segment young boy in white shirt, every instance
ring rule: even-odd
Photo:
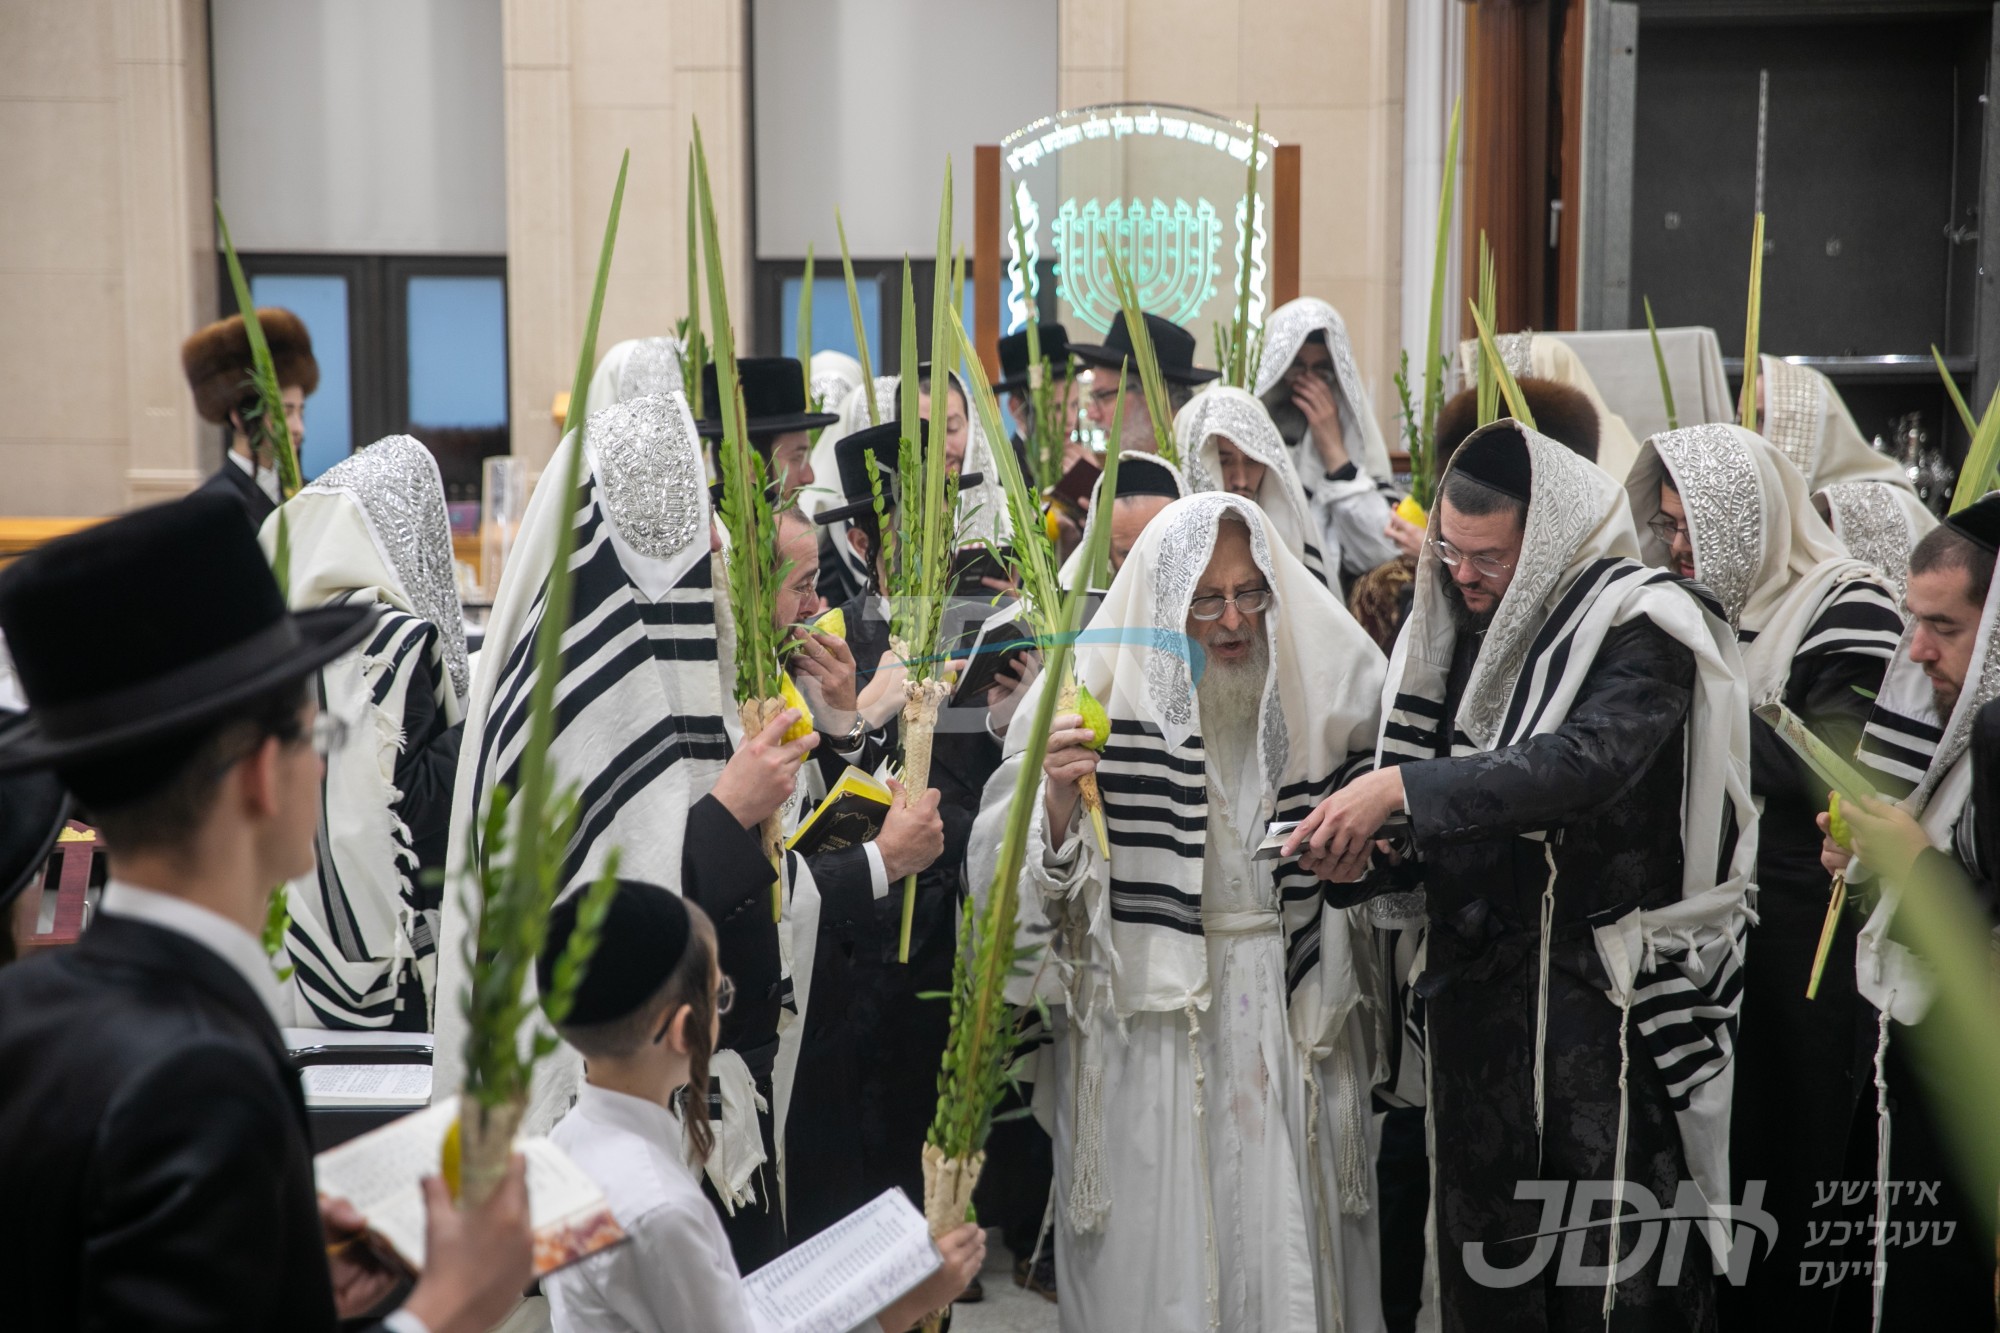
[[[734,989],[717,967],[714,929],[704,913],[664,887],[620,880],[605,920],[598,948],[559,1033],[586,1058],[586,1079],[577,1103],[551,1136],[604,1190],[628,1241],[542,1279],[557,1333],[749,1333],[754,1324],[741,1279],[719,1218],[699,1186],[702,1161],[714,1144],[708,1117],[708,1063]],[[881,1312],[869,1333],[901,1333],[960,1294],[984,1263],[984,1232],[968,1223],[941,1240],[942,1266],[925,1281]],[[550,993],[554,966],[575,927],[580,893],[556,907],[537,973],[543,995]]]

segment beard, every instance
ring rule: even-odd
[[[1931,687],[1939,725],[1944,726],[1949,721],[1961,695],[1961,689],[1932,679]]]
[[[1497,601],[1494,606],[1482,612],[1473,610],[1466,604],[1462,591],[1455,580],[1447,578],[1444,582],[1446,604],[1456,629],[1462,633],[1483,633],[1490,625],[1498,608]]]
[[[1269,642],[1261,629],[1249,635],[1250,652],[1240,661],[1224,661],[1211,656],[1197,688],[1204,747],[1218,771],[1229,776],[1240,772],[1254,745],[1270,660]]]
[[[1308,428],[1307,418],[1292,398],[1289,384],[1283,378],[1260,398],[1286,445],[1295,446],[1303,439]]]

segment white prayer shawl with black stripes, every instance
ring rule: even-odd
[[[1964,864],[1974,864],[1970,827],[1961,827],[1972,784],[1970,736],[1979,709],[2000,695],[2000,580],[1990,586],[1963,688],[1948,718],[1939,718],[1930,679],[1908,653],[1914,628],[1907,630],[1890,664],[1864,732],[1857,756],[1866,777],[1920,821],[1934,846],[1952,851]],[[1934,985],[1926,964],[1888,934],[1902,896],[1902,886],[1884,881],[1879,900],[1857,940],[1857,983],[1865,999],[1897,1021],[1911,1025],[1922,1020],[1934,996]],[[1849,871],[1854,883],[1871,877],[1858,860]]]
[[[1042,870],[1048,842],[1043,802],[1038,791],[1027,862],[1043,893],[1073,893],[1086,927],[1089,966],[1078,972],[1069,999],[1079,1009],[1108,1001],[1116,1016],[1206,1008],[1209,998],[1208,955],[1203,932],[1203,868],[1210,807],[1199,711],[1186,633],[1189,605],[1215,545],[1218,524],[1226,512],[1248,523],[1254,560],[1274,591],[1272,607],[1264,615],[1271,655],[1257,733],[1264,801],[1259,824],[1302,818],[1323,797],[1369,765],[1382,656],[1334,595],[1281,545],[1265,512],[1238,496],[1208,492],[1176,501],[1147,527],[1078,645],[1078,678],[1106,707],[1113,732],[1097,771],[1112,854],[1107,864],[1086,836],[1078,887],[1057,883]],[[1364,998],[1353,984],[1352,951],[1365,949],[1366,925],[1323,905],[1320,882],[1292,861],[1274,874],[1286,941],[1290,1020],[1294,1038],[1308,1051],[1327,1047],[1350,1009]]]
[[[681,884],[686,811],[709,791],[729,758],[737,721],[727,693],[717,617],[727,620],[709,547],[709,503],[693,421],[681,394],[639,398],[589,415],[585,439],[567,435],[543,473],[545,480],[564,476],[574,450],[585,451],[580,490],[565,497],[556,483],[536,487],[493,609],[473,689],[454,800],[434,1085],[445,1096],[461,1083],[464,1022],[458,998],[467,980],[465,962],[478,925],[467,905],[476,902],[477,814],[498,782],[515,783],[526,737],[535,648],[559,523],[575,525],[574,593],[556,695],[557,729],[549,754],[556,787],[578,789],[578,827],[564,853],[562,894],[589,884],[617,848],[620,876],[676,888]],[[763,1156],[754,1083],[740,1055],[718,1050],[710,1068],[722,1090],[723,1114],[707,1173],[726,1201],[744,1197]],[[540,1132],[566,1112],[582,1069],[566,1045],[537,1067],[523,1132]]]
[[[1614,985],[1608,996],[1625,1010],[1655,1060],[1672,1099],[1691,1175],[1713,1206],[1729,1201],[1728,1130],[1743,943],[1751,915],[1746,902],[1756,854],[1756,815],[1750,792],[1748,699],[1738,647],[1725,620],[1668,573],[1643,566],[1626,493],[1606,472],[1552,440],[1505,420],[1485,430],[1518,431],[1527,444],[1532,471],[1531,498],[1521,555],[1474,662],[1452,726],[1452,755],[1496,750],[1553,730],[1564,721],[1609,631],[1642,617],[1694,654],[1697,679],[1686,731],[1682,899],[1664,908],[1638,910],[1595,931],[1597,950]],[[1391,656],[1378,764],[1435,758],[1456,633],[1434,544],[1427,543],[1419,559],[1411,614]],[[1731,818],[1737,833],[1725,876],[1717,875]],[[1433,508],[1429,535],[1436,540],[1438,516]]]
[[[287,885],[287,948],[296,1024],[335,1028],[387,1028],[396,1018],[399,976],[406,961],[413,966],[428,1001],[436,979],[437,913],[419,909],[413,837],[397,816],[396,764],[409,739],[402,732],[415,661],[427,663],[437,712],[447,726],[462,718],[467,673],[462,614],[456,589],[445,496],[436,464],[426,447],[408,436],[391,436],[357,452],[330,469],[283,507],[289,554],[286,582],[289,603],[297,609],[339,604],[375,604],[383,609],[367,641],[317,673],[319,709],[354,728],[349,743],[327,758],[314,872]],[[275,556],[279,518],[274,512],[260,535],[268,554]]]
[[[1191,487],[1198,492],[1225,490],[1218,440],[1224,439],[1264,468],[1255,502],[1265,511],[1282,543],[1323,583],[1329,582],[1325,561],[1317,543],[1319,527],[1284,440],[1261,402],[1241,389],[1216,384],[1193,396],[1175,417],[1175,434]]]
[[[1738,635],[1752,705],[1781,697],[1798,657],[1834,651],[1888,659],[1896,644],[1887,631],[1871,628],[1872,612],[1898,613],[1896,604],[1872,566],[1851,556],[1810,504],[1803,476],[1779,451],[1755,433],[1731,424],[1704,424],[1655,435],[1644,443],[1626,484],[1645,562],[1656,567],[1668,564],[1668,546],[1647,525],[1660,511],[1661,480],[1671,475],[1684,508],[1698,578],[1715,596]]]

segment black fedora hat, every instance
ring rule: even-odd
[[[753,438],[821,428],[838,422],[838,413],[810,412],[800,363],[794,358],[771,357],[767,358],[738,358],[737,368],[747,416],[745,426]],[[702,401],[707,414],[697,424],[698,434],[709,439],[722,434],[719,381],[715,363],[711,361],[702,370]]]
[[[993,386],[996,393],[1024,392],[1031,388],[1029,372],[1030,352],[1026,328],[999,340],[998,353],[1002,376]],[[1065,327],[1059,323],[1041,323],[1038,329],[1040,350],[1046,370],[1045,375],[1056,380],[1067,380],[1071,373],[1071,346]]]
[[[97,760],[200,727],[241,703],[310,673],[353,647],[373,625],[374,606],[336,606],[291,613],[237,502],[228,496],[197,493],[181,500],[145,508],[47,544],[0,573],[0,626],[29,705],[28,714],[0,724],[0,772]]]
[[[821,509],[815,517],[817,522],[826,525],[872,513],[874,506],[868,458],[871,453],[880,472],[885,506],[892,510],[896,502],[895,488],[900,460],[901,420],[896,419],[853,432],[839,439],[833,447],[844,503]],[[928,420],[919,420],[919,447],[927,447],[930,433]]]
[[[0,775],[0,931],[5,929],[5,908],[29,886],[37,882],[68,817],[69,795],[56,775],[43,769]],[[0,710],[0,725],[21,716],[11,710]]]
[[[1218,371],[1194,367],[1195,337],[1180,326],[1162,317],[1149,313],[1144,318],[1162,378],[1182,384],[1202,383],[1218,378]],[[1124,313],[1121,309],[1114,317],[1104,344],[1098,345],[1070,343],[1067,348],[1071,356],[1088,364],[1116,369],[1131,360],[1136,375],[1136,362]]]

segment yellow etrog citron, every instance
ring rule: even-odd
[[[1047,539],[1051,542],[1057,542],[1060,538],[1060,530],[1059,515],[1054,507],[1050,506],[1045,512],[1044,519],[1044,529]]]
[[[1851,851],[1851,830],[1840,810],[1840,797],[1838,792],[1829,792],[1829,834],[1833,841],[1844,850]]]
[[[1105,707],[1085,688],[1079,687],[1079,709],[1084,725],[1092,732],[1092,739],[1088,747],[1100,751],[1107,742],[1110,734],[1110,721]]]
[[[1418,527],[1427,526],[1427,514],[1424,508],[1411,496],[1406,495],[1399,501],[1394,510],[1396,516]]]
[[[811,627],[814,631],[845,639],[846,635],[844,612],[841,608],[836,607],[826,611],[813,622]]]
[[[780,697],[785,707],[799,710],[800,719],[783,733],[782,740],[787,744],[812,733],[814,729],[814,719],[809,705],[788,674],[781,672],[779,676]]]
[[[458,1200],[461,1192],[461,1122],[455,1117],[447,1128],[441,1151],[440,1174],[453,1200]]]

